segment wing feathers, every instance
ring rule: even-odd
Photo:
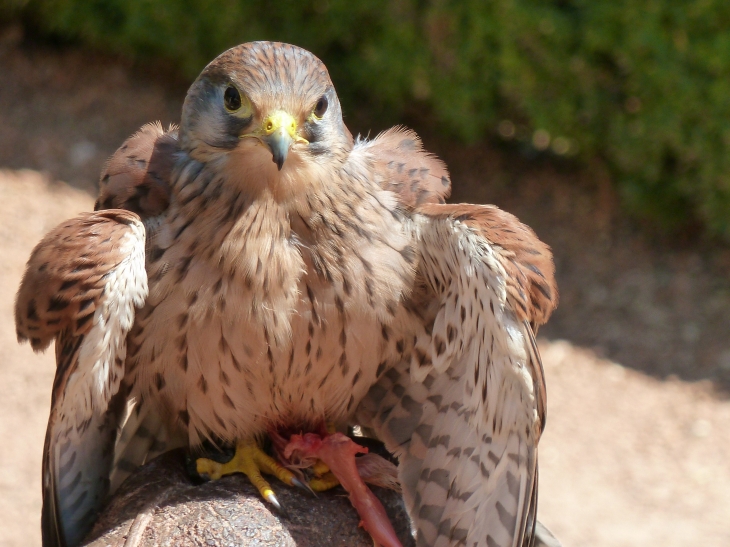
[[[465,204],[449,205],[425,204],[417,211],[434,219],[452,219],[469,227],[498,253],[506,273],[505,281],[511,306],[519,319],[525,319],[535,326],[544,324],[558,304],[558,293],[554,275],[554,265],[549,247],[537,238],[533,231],[512,215],[490,205],[471,205]]]
[[[43,349],[55,337],[57,363],[43,461],[43,498],[42,529],[45,546],[76,545],[86,534],[107,492],[117,426],[125,398],[119,389],[124,370],[126,336],[134,321],[135,308],[143,305],[148,290],[145,268],[145,230],[137,215],[128,211],[111,210],[97,213],[88,213],[64,223],[52,231],[40,242],[31,255],[16,300],[16,324],[19,340],[29,339],[35,350]]]
[[[539,325],[545,322],[558,302],[550,249],[514,217],[492,206],[457,206],[428,204],[416,210],[427,217],[419,225],[424,274],[442,303],[434,323],[431,353],[435,356],[434,365],[438,371],[439,352],[448,356],[447,362],[464,373],[466,405],[475,414],[470,423],[475,437],[481,436],[482,442],[474,450],[489,450],[480,462],[486,466],[478,495],[485,516],[468,537],[482,537],[488,532],[487,544],[516,547],[532,543],[537,498],[537,443],[545,423],[546,403],[544,375],[531,324]]]
[[[477,547],[527,547],[533,542],[537,496],[537,445],[545,416],[545,384],[531,325],[545,322],[557,301],[550,250],[512,216],[488,206],[457,206],[428,204],[417,207],[414,220],[419,246],[419,272],[434,307],[435,319],[416,340],[411,362],[401,362],[381,377],[360,406],[357,418],[379,435],[399,457],[399,473],[406,503],[417,530],[418,545],[453,547],[466,544]]]
[[[111,466],[117,425],[122,398],[116,396],[106,412],[92,414],[81,428],[68,427],[63,419],[64,405],[57,405],[52,410],[47,430],[43,462],[43,502],[41,526],[44,547],[71,546],[79,544],[95,522],[107,494],[109,485],[109,470]]]
[[[403,206],[412,207],[428,203],[442,203],[450,195],[451,187],[450,177],[446,166],[440,159],[424,150],[420,139],[414,131],[401,127],[394,127],[380,134],[372,141],[357,141],[355,153],[359,150],[368,152],[377,162],[377,169],[382,177],[380,183],[382,187],[395,193]]]
[[[171,192],[169,182],[178,149],[177,127],[171,126],[164,132],[160,122],[146,124],[135,134],[126,140],[108,161],[101,174],[99,195],[95,205],[95,210],[113,209],[124,209],[137,213],[143,220],[159,215],[165,211],[169,205]]]
[[[136,215],[123,211],[109,211],[97,213],[87,213],[63,223],[47,234],[35,248],[30,257],[16,298],[15,311],[16,328],[19,341],[30,340],[32,347],[37,351],[45,349],[62,330],[68,329],[73,336],[87,334],[92,327],[92,318],[97,310],[107,282],[106,276],[127,257],[128,246],[125,242],[131,229],[136,232],[135,236],[144,238],[143,227]]]

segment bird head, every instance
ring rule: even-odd
[[[202,162],[222,162],[229,178],[249,187],[262,184],[277,186],[293,179],[313,178],[297,176],[303,171],[329,166],[345,160],[353,144],[352,136],[344,125],[339,101],[325,65],[309,51],[288,44],[268,42],[252,42],[235,47],[223,53],[206,67],[191,87],[184,102],[180,133],[181,147],[193,158]]]

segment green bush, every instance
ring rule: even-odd
[[[395,119],[408,104],[429,110],[444,130],[470,141],[494,134],[530,142],[537,148],[585,159],[597,155],[609,163],[628,205],[669,225],[700,217],[713,233],[730,238],[730,156],[724,152],[730,143],[730,4],[725,0],[437,0],[280,0],[274,3],[255,0],[9,0],[42,29],[135,57],[148,56],[171,58],[191,77],[219,52],[240,42],[256,39],[284,40],[311,49],[326,62],[346,105],[358,101]]]

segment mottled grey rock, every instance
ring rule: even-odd
[[[164,455],[143,466],[128,478],[100,516],[85,545],[89,547],[183,547],[187,546],[284,547],[372,547],[373,541],[359,525],[359,518],[341,487],[316,495],[272,481],[272,486],[287,515],[283,516],[261,499],[257,491],[243,475],[235,475],[198,485],[194,484],[186,472],[183,451],[175,451]],[[414,546],[408,518],[401,497],[394,492],[373,487],[374,492],[382,502],[404,547]]]

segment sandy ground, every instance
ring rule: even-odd
[[[446,158],[454,174],[456,200],[496,203],[528,222],[554,248],[562,297],[560,310],[540,335],[549,393],[548,426],[541,445],[540,517],[568,546],[730,546],[730,402],[727,391],[730,374],[730,284],[727,277],[730,255],[727,249],[692,239],[677,241],[649,234],[620,213],[601,166],[583,172],[491,148],[465,148],[427,140],[428,146]],[[12,319],[14,295],[30,250],[46,231],[62,220],[92,207],[92,188],[104,159],[137,127],[148,120],[177,121],[184,88],[115,61],[82,53],[24,45],[17,29],[0,29],[0,224],[0,514],[0,547],[40,545],[40,464],[54,366],[52,352],[35,356],[28,346],[17,346]]]
[[[40,545],[39,519],[41,504],[40,474],[42,450],[55,364],[52,350],[44,355],[34,354],[28,346],[21,347],[17,344],[13,322],[14,296],[30,251],[45,232],[61,221],[93,206],[93,201],[88,194],[61,183],[48,183],[45,177],[34,171],[0,171],[0,273],[0,523],[0,543],[3,547]]]

